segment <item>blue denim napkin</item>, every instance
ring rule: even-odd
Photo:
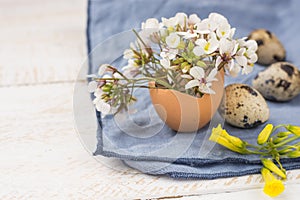
[[[212,179],[222,177],[227,177],[258,173],[261,167],[259,157],[254,155],[240,155],[230,151],[208,140],[212,127],[224,122],[217,112],[211,123],[196,133],[182,133],[178,134],[166,126],[159,118],[155,112],[147,90],[141,89],[134,92],[139,102],[130,108],[130,112],[102,118],[97,111],[99,124],[97,134],[98,145],[94,154],[123,159],[124,163],[145,173],[154,174],[164,174],[176,178],[193,178]],[[206,18],[210,12],[218,12],[227,17],[231,25],[237,28],[237,37],[246,36],[255,28],[265,28],[275,33],[283,43],[287,51],[287,59],[296,65],[300,66],[300,58],[298,54],[298,49],[300,45],[300,40],[297,36],[300,31],[300,26],[298,22],[300,14],[296,9],[300,7],[300,2],[295,0],[278,1],[274,0],[247,0],[243,1],[233,0],[220,1],[214,0],[155,0],[151,1],[141,0],[108,1],[102,0],[90,0],[88,8],[88,22],[87,33],[90,69],[88,73],[95,73],[100,63],[111,63],[121,66],[125,64],[121,57],[123,51],[128,48],[129,42],[134,40],[134,34],[129,30],[140,27],[140,23],[151,17],[161,18],[174,16],[178,12],[184,12],[188,14],[196,13],[202,18]],[[270,118],[268,122],[274,124],[287,123],[300,125],[300,95],[288,103],[267,102],[270,109]],[[229,133],[240,137],[251,143],[255,143],[257,135],[264,126],[251,129],[238,129],[225,124],[225,128]],[[225,84],[240,82],[250,84],[255,75],[266,67],[257,65],[251,75],[234,78],[226,77]],[[286,169],[293,169],[300,168],[300,159],[284,159],[283,162]],[[117,36],[109,39],[113,34],[118,34]]]

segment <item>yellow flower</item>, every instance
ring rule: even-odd
[[[209,139],[210,140],[215,142],[233,151],[244,154],[246,153],[245,147],[245,143],[240,139],[236,137],[229,135],[226,130],[222,129],[220,124],[215,128],[213,128],[212,133]]]
[[[281,180],[276,179],[270,171],[266,168],[262,168],[261,173],[265,182],[265,185],[263,190],[265,194],[266,194],[272,197],[276,197],[277,196],[283,192],[285,188],[284,189],[284,185]]]
[[[262,163],[264,166],[266,168],[273,172],[279,176],[285,179],[286,178],[286,174],[275,165],[271,160],[267,159],[261,159]]]
[[[260,133],[257,138],[257,143],[261,145],[262,144],[266,143],[268,139],[271,134],[273,129],[273,125],[271,124],[267,124],[265,127]]]
[[[298,126],[288,125],[287,124],[286,129],[298,136],[300,136],[300,127]]]

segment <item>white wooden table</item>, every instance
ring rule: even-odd
[[[149,199],[153,198],[162,199],[232,199],[269,199],[262,191],[263,184],[260,175],[256,175],[214,180],[175,180],[165,177],[151,176],[142,174],[123,165],[118,160],[91,156],[81,143],[74,127],[73,112],[73,97],[74,83],[86,55],[85,36],[86,12],[86,0],[54,0],[50,1],[32,0],[0,0],[0,154],[0,199],[106,199]],[[278,199],[299,199],[300,179],[300,170],[288,171],[288,178],[286,190]]]

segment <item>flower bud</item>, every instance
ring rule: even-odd
[[[293,151],[289,153],[286,155],[290,158],[296,158],[300,157],[300,151]]]
[[[212,133],[209,139],[210,140],[215,142],[233,151],[243,154],[247,153],[247,150],[243,147],[245,147],[244,142],[238,138],[235,137],[230,135],[225,131],[227,130],[222,129],[221,125],[219,124],[217,127],[212,129]]]
[[[245,142],[243,142],[240,138],[233,136],[229,135],[226,137],[227,139],[228,140],[233,144],[238,147],[243,148],[245,147]],[[225,130],[224,131],[228,134]]]
[[[180,64],[184,62],[184,58],[177,58],[177,59],[172,61],[172,64]]]
[[[109,92],[111,90],[112,86],[113,85],[109,85],[107,84],[105,85],[101,88],[103,92]]]
[[[300,136],[300,127],[299,126],[287,125],[286,128],[288,130],[294,134],[298,136]]]
[[[273,129],[273,125],[271,124],[267,124],[265,127],[260,133],[257,138],[257,143],[261,145],[262,144],[266,143],[269,138],[269,137],[271,134]]]
[[[271,160],[267,159],[261,159],[262,163],[264,166],[265,167],[279,176],[285,179],[286,178],[286,174],[275,165]]]
[[[277,144],[283,141],[289,137],[287,136],[283,136],[285,137],[276,137],[273,141],[274,144]]]
[[[278,134],[275,136],[279,137],[283,137],[288,136],[293,133],[290,132],[288,131],[284,132],[282,132],[276,133]]]

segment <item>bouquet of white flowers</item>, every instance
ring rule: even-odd
[[[253,40],[247,40],[247,37],[234,39],[235,28],[232,28],[225,17],[216,13],[212,13],[205,19],[201,19],[195,14],[188,16],[184,13],[177,13],[174,17],[168,18],[162,18],[160,23],[156,18],[151,18],[142,23],[140,32],[133,30],[137,37],[136,41],[131,43],[129,49],[125,50],[124,57],[129,63],[120,70],[109,64],[105,64],[101,65],[97,75],[92,76],[94,80],[89,83],[89,90],[94,93],[95,97],[94,102],[97,110],[104,114],[113,114],[123,109],[126,109],[128,104],[137,100],[132,94],[135,88],[149,88],[154,86],[148,85],[148,82],[155,82],[155,86],[161,88],[175,90],[200,98],[205,94],[213,94],[216,92],[211,88],[212,82],[217,81],[216,75],[220,69],[235,77],[240,73],[247,74],[252,71],[253,65],[257,60],[256,49],[257,51],[257,43]]]

